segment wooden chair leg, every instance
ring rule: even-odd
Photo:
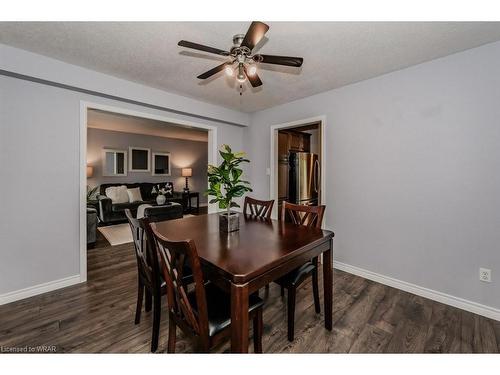
[[[209,353],[210,351],[210,344],[208,340],[206,340],[200,339],[196,344],[196,352],[199,353]]]
[[[288,323],[288,339],[291,343],[294,339],[294,324],[295,306],[296,292],[295,287],[290,286],[289,288],[288,286],[288,298],[287,302],[288,316],[287,315]]]
[[[269,296],[270,291],[270,287],[268,283],[265,287],[264,298],[265,299],[267,299]]]
[[[314,301],[315,311],[318,315],[320,312],[320,301],[319,297],[318,280],[318,259],[317,257],[313,259],[313,264],[315,267],[312,274],[312,279],[313,293]]]
[[[257,309],[256,313],[253,319],[253,332],[254,348],[254,352],[257,353],[262,353],[262,342],[263,320],[263,316],[262,308],[258,308],[260,309]]]
[[[145,293],[145,311],[147,312],[151,311],[152,307],[152,295],[148,288],[146,288]]]
[[[141,312],[142,308],[142,304],[144,296],[144,287],[143,285],[139,280],[138,285],[137,300],[135,318],[135,324],[139,324],[140,322]]]
[[[160,332],[161,308],[161,294],[155,293],[153,300],[153,328],[152,333],[151,352],[156,352],[158,345],[159,338]]]
[[[167,353],[175,353],[176,335],[176,326],[175,322],[171,316],[169,316],[169,325],[168,338]]]

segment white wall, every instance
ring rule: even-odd
[[[245,126],[249,124],[249,114],[163,91],[100,73],[23,50],[0,44],[0,69],[76,87],[122,97],[127,99],[141,101],[198,116],[205,116]]]
[[[269,177],[265,174],[269,165],[270,125],[323,115],[327,116],[326,135],[326,192],[327,196],[326,225],[335,231],[335,260],[373,272],[498,309],[500,305],[500,43],[494,43],[263,111],[253,114],[251,127],[245,129],[245,146],[252,161],[251,175],[256,197],[269,197]],[[493,282],[489,285],[478,280],[479,266],[493,269]]]
[[[0,75],[0,205],[2,209],[0,232],[0,304],[25,296],[77,281],[79,270],[79,189],[80,101],[86,101],[188,121],[216,126],[218,130],[218,144],[228,143],[238,150],[242,148],[243,128],[195,118],[154,110]],[[0,45],[0,69],[18,68],[20,73],[30,73],[42,78],[58,79],[58,74],[67,83],[85,78],[85,87],[91,89],[109,89],[120,95],[161,105],[171,108],[174,104],[180,108],[211,117],[244,123],[247,115],[212,105],[198,104],[193,100],[152,89],[86,70],[40,56]]]

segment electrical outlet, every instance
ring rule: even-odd
[[[490,283],[491,281],[491,269],[481,268],[479,270],[479,280],[481,281]]]

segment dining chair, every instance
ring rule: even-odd
[[[288,341],[294,341],[294,323],[296,292],[297,288],[311,275],[312,281],[314,304],[316,313],[320,313],[320,306],[318,284],[318,257],[314,257],[313,259],[282,277],[274,281],[281,286],[281,294],[284,295],[284,289],[287,289]],[[321,228],[323,218],[325,209],[325,205],[317,206],[309,206],[293,204],[285,201],[282,206],[281,220],[288,220],[297,225],[304,225],[308,227],[312,227]]]
[[[274,200],[270,200],[266,201],[262,200],[258,200],[247,196],[245,196],[243,211],[243,213],[264,218],[266,219],[270,219],[274,202]]]
[[[202,352],[207,352],[231,335],[231,304],[230,295],[220,289],[212,283],[205,284],[200,262],[194,241],[190,240],[180,241],[170,241],[158,232],[155,223],[151,223],[152,239],[160,259],[162,272],[167,285],[167,295],[169,318],[169,327],[167,353],[175,353],[176,329],[178,327],[195,341],[196,348]],[[249,319],[253,320],[254,353],[262,353],[262,332],[263,328],[262,315],[263,300],[253,294],[249,299]],[[184,265],[187,261],[193,272],[194,288],[190,292],[182,281]]]
[[[250,215],[267,219],[271,219],[272,209],[274,204],[274,200],[260,200],[245,196],[244,204],[243,209],[243,213],[246,215]],[[270,292],[269,291],[269,284],[265,286],[266,293]],[[260,292],[256,291],[257,295]]]
[[[142,305],[145,293],[145,311],[149,312],[153,306],[153,321],[151,347],[151,352],[155,352],[158,347],[161,313],[161,296],[167,292],[166,284],[162,277],[157,255],[149,245],[147,240],[148,236],[147,232],[151,230],[149,224],[151,219],[145,218],[135,219],[130,210],[126,208],[125,213],[131,229],[137,264],[138,280],[138,289],[135,318],[135,324],[140,324]],[[184,280],[187,285],[192,279],[190,270],[186,270]]]

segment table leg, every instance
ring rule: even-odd
[[[248,353],[248,344],[249,318],[248,309],[249,301],[248,284],[238,285],[240,284],[231,284],[231,351],[234,353]]]
[[[325,328],[331,331],[332,329],[332,319],[333,311],[332,313],[333,295],[333,285],[332,262],[332,246],[330,243],[330,249],[323,253],[323,270],[324,292],[324,300],[325,322]]]

